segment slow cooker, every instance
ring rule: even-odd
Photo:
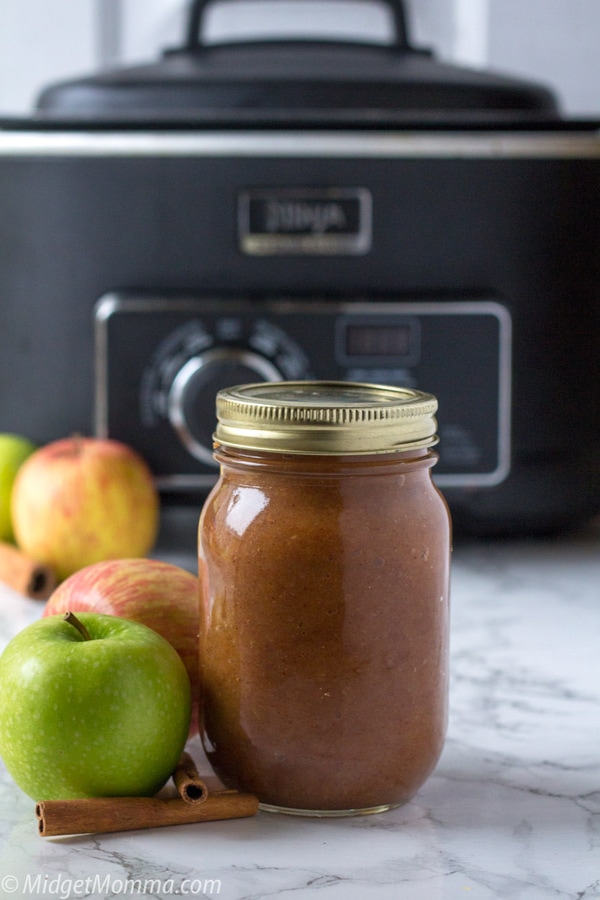
[[[563,118],[553,93],[545,86],[441,63],[428,51],[411,46],[402,2],[389,3],[397,34],[390,45],[296,39],[210,44],[203,39],[205,3],[192,3],[186,42],[152,65],[122,68],[49,86],[30,116],[0,121],[0,427],[45,442],[75,431],[117,438],[135,447],[149,460],[167,509],[201,505],[218,472],[211,453],[215,394],[219,388],[242,382],[311,378],[360,381],[419,388],[438,395],[440,446],[435,478],[450,503],[456,530],[478,535],[540,532],[571,527],[600,511],[598,360],[600,353],[600,142],[598,122]]]

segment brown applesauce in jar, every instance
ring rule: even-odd
[[[442,749],[446,729],[450,523],[447,505],[432,480],[437,402],[431,395],[402,388],[335,382],[283,382],[239,386],[218,393],[215,447],[222,475],[203,507],[199,529],[199,571],[201,580],[200,659],[202,686],[201,733],[208,758],[225,785],[257,794],[263,809],[309,815],[343,815],[386,810],[409,799],[433,771]]]

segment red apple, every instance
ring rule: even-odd
[[[11,501],[13,526],[17,544],[28,555],[53,568],[59,580],[92,563],[111,558],[144,557],[152,549],[158,529],[159,497],[150,469],[140,455],[127,445],[114,440],[74,436],[56,441],[37,449],[20,467],[14,482]]]
[[[198,638],[199,624],[199,579],[182,568],[162,561],[146,559],[124,559],[100,562],[79,570],[58,586],[47,602],[42,615],[47,616],[72,611],[76,613],[82,611],[96,612],[115,615],[145,624],[169,641],[181,657],[188,673],[192,690],[192,718],[190,737],[197,732],[199,688]]]

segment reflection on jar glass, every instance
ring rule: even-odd
[[[441,753],[446,729],[450,523],[446,504],[430,477],[435,456],[435,398],[423,393],[381,386],[313,383],[251,385],[219,392],[216,442],[221,475],[202,512],[199,533],[199,569],[202,583],[200,656],[203,685],[201,731],[209,759],[225,785],[257,794],[263,809],[317,815],[337,815],[384,810],[410,799],[431,773]]]

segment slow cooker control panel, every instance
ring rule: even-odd
[[[101,297],[95,310],[96,382],[96,434],[125,441],[139,450],[153,468],[159,487],[168,491],[207,489],[215,482],[217,467],[212,454],[216,392],[229,385],[262,381],[322,379],[394,384],[420,388],[435,393],[439,401],[440,458],[434,475],[441,486],[498,484],[508,474],[510,453],[510,317],[505,306],[488,299],[461,301],[351,298],[347,300],[281,298],[270,300],[161,296],[113,293]],[[456,345],[463,347],[459,356],[453,352]]]

